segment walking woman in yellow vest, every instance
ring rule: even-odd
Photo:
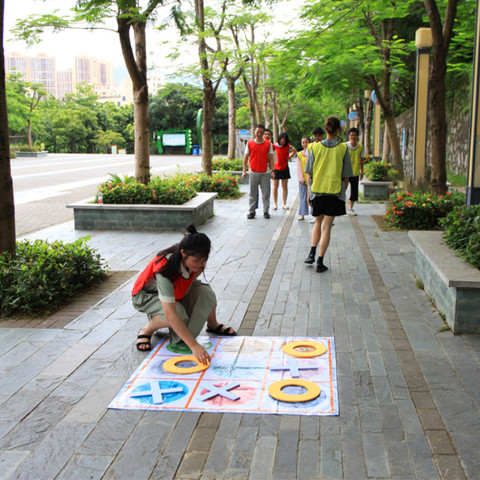
[[[311,250],[305,261],[306,264],[314,264],[317,246],[318,244],[319,248],[316,271],[323,272],[329,269],[323,263],[325,254],[330,241],[330,234],[334,216],[346,215],[345,200],[345,192],[349,178],[353,175],[351,162],[347,146],[336,139],[341,130],[340,120],[336,117],[328,117],[324,125],[327,135],[326,139],[314,144],[309,154],[305,172],[308,176],[308,183],[310,187],[310,193],[309,200],[312,207],[315,220],[311,238]]]

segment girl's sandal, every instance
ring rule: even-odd
[[[139,334],[137,336],[137,340],[136,347],[138,351],[144,352],[151,351],[152,349],[151,342],[150,344],[151,335]],[[145,341],[139,342],[140,339],[148,339]],[[143,348],[139,348],[142,347],[143,345]]]

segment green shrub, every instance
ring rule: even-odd
[[[42,149],[38,146],[34,146],[30,147],[29,145],[23,145],[18,147],[17,151],[24,152],[40,152]]]
[[[191,183],[197,192],[214,192],[218,193],[218,198],[229,198],[238,196],[240,191],[237,179],[227,172],[220,172],[218,173],[214,173],[211,177],[204,173],[196,174],[179,174],[176,178],[180,177],[185,179],[185,181]]]
[[[439,220],[444,217],[456,207],[465,203],[465,195],[458,192],[451,193],[441,196],[425,192],[409,192],[399,191],[389,196],[392,206],[387,209],[386,216],[386,223],[395,228],[402,229],[417,230],[440,229]]]
[[[460,206],[449,213],[445,218],[439,222],[444,230],[444,237],[447,245],[454,249],[464,259],[471,264],[480,270],[480,205]]]
[[[368,163],[372,162],[373,158],[374,157],[370,154],[363,156],[362,159],[365,166]]]
[[[243,171],[243,159],[237,158],[230,160],[224,157],[220,157],[212,159],[212,170],[237,171]]]
[[[41,240],[17,242],[15,256],[4,251],[0,256],[0,289],[2,293],[0,300],[0,311],[3,316],[47,313],[55,310],[73,296],[103,279],[106,275],[100,255],[86,245],[87,237],[68,244],[58,241],[50,243]]]
[[[393,166],[389,163],[381,161],[371,161],[364,165],[364,172],[367,178],[371,181],[390,181],[396,179],[398,176],[398,171],[392,167]]]
[[[136,182],[134,177],[125,176],[123,179],[116,175],[110,174],[111,178],[99,186],[95,201],[98,203],[98,195],[101,191],[103,203],[108,204],[170,204],[175,205],[185,203],[196,195],[194,187],[190,184],[186,183],[184,179],[175,177],[162,177],[156,176],[152,177],[148,185],[144,185]]]

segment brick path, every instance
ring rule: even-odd
[[[311,224],[297,220],[295,212],[272,211],[272,219],[246,220],[247,197],[234,201],[216,201],[216,215],[201,228],[212,239],[213,251],[206,273],[219,299],[219,320],[238,329],[241,334],[261,336],[292,335],[335,336],[340,412],[336,417],[122,411],[105,408],[145,356],[134,348],[135,336],[145,319],[133,309],[130,300],[131,278],[62,328],[0,328],[0,478],[11,479],[301,479],[480,479],[480,381],[480,336],[455,336],[439,329],[445,324],[412,277],[414,250],[406,232],[382,232],[371,217],[385,211],[382,204],[359,204],[357,218],[337,218],[326,260],[330,270],[322,275],[302,263],[309,249]],[[156,251],[178,239],[178,233],[92,232],[90,242],[116,271],[139,271]],[[71,221],[34,233],[30,237],[72,241],[88,232],[75,232]],[[295,182],[290,180],[291,200],[296,195]]]

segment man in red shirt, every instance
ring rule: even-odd
[[[271,184],[270,180],[274,174],[273,170],[274,164],[273,148],[270,141],[264,139],[265,128],[264,125],[257,125],[255,129],[255,138],[248,142],[245,152],[243,164],[243,173],[242,178],[246,178],[248,165],[250,165],[250,173],[249,184],[250,188],[249,197],[249,212],[246,218],[251,219],[255,218],[255,208],[258,192],[259,185],[262,192],[262,197],[264,213],[264,218],[269,219],[270,190]]]

